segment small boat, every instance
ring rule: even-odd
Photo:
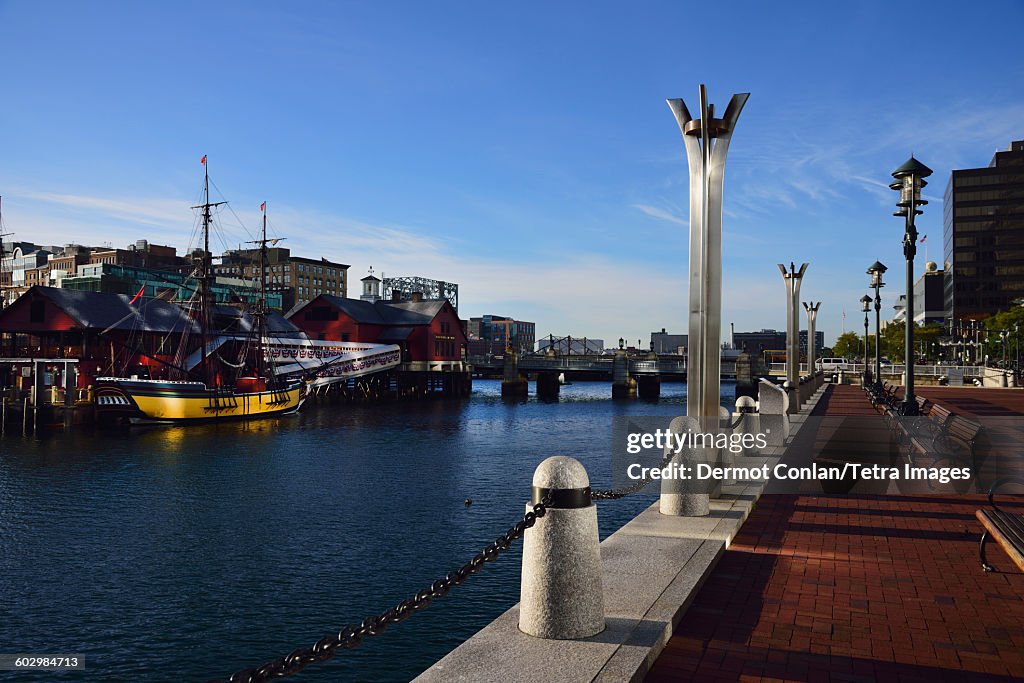
[[[278,376],[264,349],[266,331],[266,205],[261,206],[263,217],[262,239],[256,241],[260,246],[260,300],[251,313],[254,323],[249,331],[253,338],[243,347],[255,350],[250,359],[243,358],[237,364],[225,360],[211,339],[212,299],[210,286],[214,278],[209,243],[211,209],[225,202],[210,203],[208,169],[204,155],[204,202],[194,208],[201,209],[204,247],[196,259],[196,273],[198,301],[191,318],[197,323],[201,341],[201,362],[197,365],[203,381],[112,377],[97,377],[94,393],[97,416],[102,420],[126,420],[132,423],[159,422],[197,422],[267,418],[297,412],[301,407],[307,395],[307,382],[303,379],[285,379]],[[175,370],[186,376],[195,372],[174,365]],[[182,335],[182,344],[187,343],[191,331]],[[225,372],[217,363],[225,364],[231,372]],[[224,381],[232,374],[236,375],[234,381]]]

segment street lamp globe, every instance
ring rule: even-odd
[[[860,300],[863,307],[862,311],[866,313],[870,311],[870,306],[873,300],[868,295],[864,295]]]
[[[900,192],[900,199],[896,205],[902,210],[897,212],[893,215],[905,216],[907,209],[918,215],[924,212],[917,211],[916,207],[928,203],[921,198],[921,190],[928,184],[924,179],[932,174],[932,170],[911,156],[911,158],[892,173],[895,181],[890,184],[890,188]]]
[[[875,288],[880,288],[885,286],[883,279],[883,274],[887,271],[887,267],[879,261],[875,261],[866,271],[871,277],[870,287]]]

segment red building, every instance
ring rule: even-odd
[[[38,286],[34,286],[0,313],[0,387],[13,386],[23,389],[22,370],[31,359],[75,360],[76,384],[80,389],[92,385],[97,376],[107,375],[167,379],[185,379],[178,370],[184,359],[202,346],[199,327],[182,307],[158,298],[133,300],[123,295]],[[252,332],[252,317],[234,307],[219,305],[212,309],[213,335],[229,336],[232,341],[221,349],[227,357],[237,357],[236,349]],[[276,337],[300,337],[302,333],[276,313],[266,318],[268,333]]]
[[[345,298],[324,294],[290,311],[286,316],[291,323],[308,334],[310,338],[332,341],[395,344],[401,346],[406,370],[419,371],[441,370],[452,371],[464,371],[467,339],[461,322],[451,304],[446,300],[423,300],[414,296],[413,301],[370,301]]]
[[[0,386],[13,385],[23,389],[20,359],[73,359],[77,377],[74,384],[81,388],[92,384],[96,376],[108,374],[158,375],[166,371],[153,357],[172,362],[175,347],[161,348],[169,335],[194,335],[194,325],[176,305],[160,300],[148,300],[143,304],[132,304],[128,296],[34,286],[0,313],[0,356],[6,360],[0,364]]]

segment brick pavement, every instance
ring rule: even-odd
[[[859,496],[765,495],[695,599],[646,679],[650,681],[1001,681],[1024,680],[1024,574],[1020,574],[998,546],[989,544],[989,558],[999,571],[987,575],[979,566],[977,544],[981,530],[973,515],[983,496]],[[1024,391],[931,388],[921,392],[967,416],[1024,408]],[[834,387],[818,406],[823,414],[869,415],[872,410],[858,387]],[[1011,505],[1024,514],[1024,497]]]

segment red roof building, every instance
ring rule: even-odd
[[[290,311],[286,316],[289,321],[314,339],[345,342],[396,344],[402,348],[406,369],[413,370],[455,369],[452,365],[464,363],[467,342],[462,323],[451,304],[446,300],[423,300],[416,297],[411,301],[370,301],[345,298],[324,294]]]

